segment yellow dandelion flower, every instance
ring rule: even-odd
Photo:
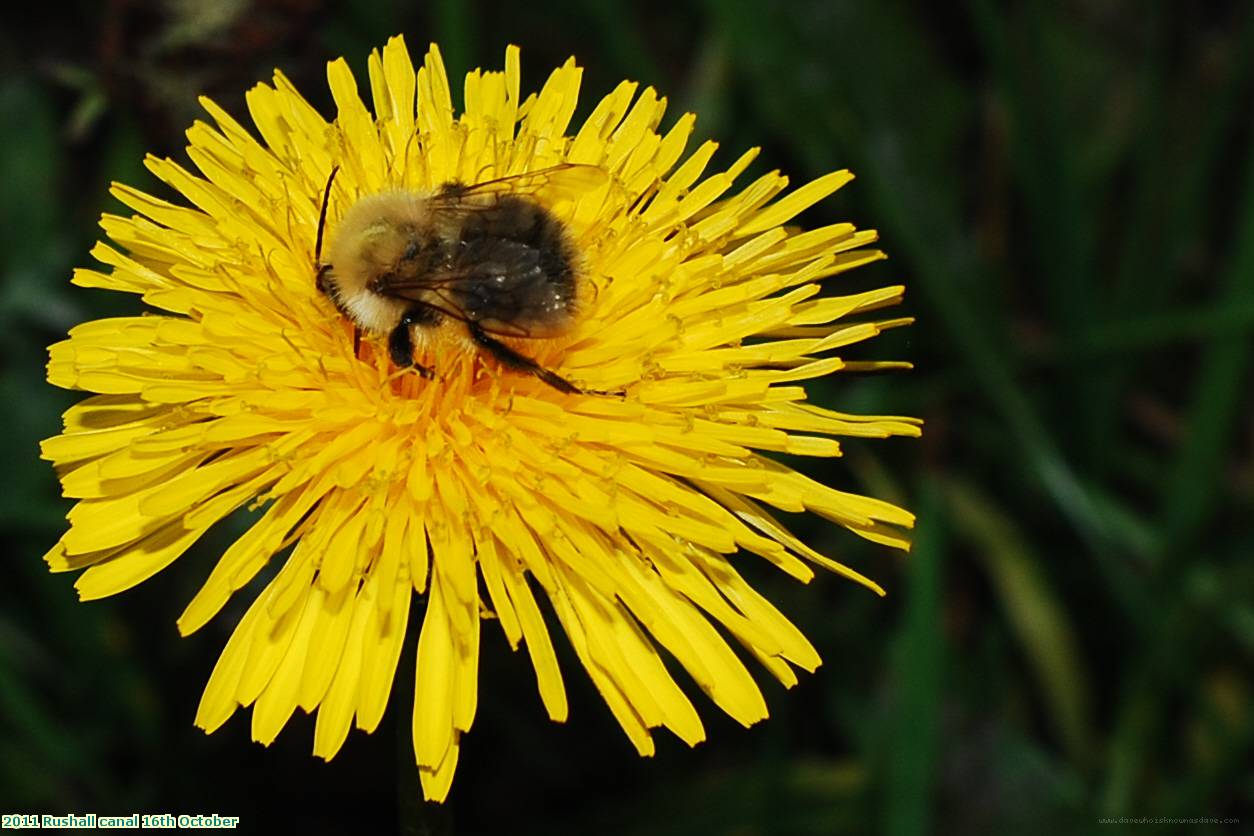
[[[256,135],[206,98],[202,103],[216,125],[197,122],[187,132],[193,170],[150,156],[146,167],[191,204],[172,203],[118,183],[111,193],[136,214],[101,218],[108,239],[91,252],[108,270],[79,269],[74,283],[134,293],[163,313],[88,321],[50,349],[49,381],[94,394],[64,413],[64,431],[41,446],[74,504],[66,533],[45,558],[54,571],[84,570],[75,585],[84,600],[120,593],[170,565],[213,525],[240,508],[265,509],[221,558],[177,622],[185,636],[200,628],[279,554],[283,564],[242,617],[209,679],[195,722],[212,733],[240,706],[252,706],[253,739],[271,743],[297,707],[317,714],[313,753],[331,759],[353,726],[371,733],[385,711],[415,594],[426,602],[418,639],[412,739],[426,797],[444,800],[475,712],[481,622],[493,617],[512,646],[526,645],[549,717],[564,722],[568,701],[541,603],[547,599],[582,664],[640,755],[653,753],[652,729],[665,727],[690,745],[704,739],[701,719],[659,652],[663,647],[721,709],[746,726],[768,716],[762,693],[720,627],[786,686],[821,662],[805,637],[742,578],[737,566],[751,552],[805,582],[814,564],[880,588],[789,534],[770,511],[814,512],[870,540],[905,549],[912,515],[886,502],[832,489],[775,461],[770,452],[837,457],[840,436],[918,435],[916,419],[844,414],[807,403],[803,381],[844,370],[905,364],[844,362],[832,352],[909,320],[848,320],[899,301],[902,287],[820,297],[820,282],[878,258],[874,232],[839,223],[802,233],[784,224],[852,179],[838,171],[793,190],[777,171],[732,189],[757,150],[711,175],[712,141],[685,155],[695,117],[686,113],[660,133],[666,99],[624,81],[570,134],[581,74],[573,59],[554,71],[538,93],[521,98],[518,49],[507,49],[504,72],[470,72],[460,117],[436,46],[416,73],[401,38],[369,59],[370,112],[342,58],[327,67],[337,115],[329,122],[279,73],[246,95]],[[578,266],[581,302],[566,327],[537,336],[498,329],[496,340],[572,385],[565,392],[465,337],[482,316],[461,303],[439,328],[415,326],[416,360],[436,373],[396,367],[387,338],[357,329],[321,288],[315,250],[321,210],[332,250],[342,219],[368,196],[394,192],[428,198],[447,184],[515,183],[559,165],[603,174],[584,189],[535,193],[527,199],[558,224]]]

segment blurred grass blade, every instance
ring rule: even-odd
[[[1111,734],[1103,779],[1103,785],[1098,802],[1101,815],[1110,817],[1130,815],[1132,801],[1140,774],[1146,763],[1152,761],[1148,751],[1158,736],[1161,723],[1161,702],[1153,688],[1146,687],[1144,674],[1139,673],[1132,676],[1132,685],[1120,700],[1118,716]]]
[[[676,113],[692,112],[699,115],[694,141],[726,136],[730,131],[729,118],[732,111],[731,56],[725,40],[716,33],[708,33],[702,40],[694,55],[692,64],[681,95],[677,97]]]
[[[1086,40],[1065,37],[1065,21],[1055,3],[1027,2],[1005,8],[982,0],[971,5],[983,53],[989,58],[993,84],[1000,88],[999,101],[1005,105],[1011,123],[1011,159],[1033,237],[1034,271],[1049,307],[1051,324],[1069,341],[1093,328],[1100,298],[1094,291],[1095,213],[1094,184],[1087,181],[1079,156],[1082,144],[1066,101],[1075,82],[1066,76],[1064,50],[1083,50]],[[1094,385],[1100,381],[1092,375],[1066,377],[1061,383],[1082,411],[1095,402]],[[1076,428],[1088,422],[1068,422]]]
[[[1235,670],[1222,668],[1207,674],[1194,693],[1194,756],[1183,778],[1168,795],[1163,809],[1170,815],[1182,818],[1193,815],[1193,811],[1213,809],[1216,794],[1242,777],[1249,775],[1250,754],[1254,746],[1254,714],[1251,710],[1250,686]]]
[[[1114,330],[1147,312],[1161,313],[1166,334],[1171,332],[1176,307],[1168,302],[1190,273],[1177,268],[1198,243],[1198,230],[1207,222],[1208,208],[1214,205],[1216,174],[1233,131],[1233,123],[1240,119],[1254,61],[1254,51],[1244,47],[1254,35],[1254,14],[1247,14],[1237,36],[1217,50],[1194,75],[1181,74],[1178,67],[1168,68],[1167,55],[1183,10],[1160,6],[1155,28],[1154,60],[1144,73],[1141,97],[1146,115],[1140,130],[1134,183],[1107,322]],[[1094,410],[1097,423],[1092,429],[1091,446],[1101,464],[1113,463],[1103,453],[1120,430],[1118,395],[1126,389],[1136,358],[1116,358],[1109,368],[1099,370],[1108,381]],[[1216,73],[1214,67],[1227,59],[1228,72]],[[1162,246],[1146,247],[1145,241],[1162,241]]]
[[[1106,324],[1121,325],[1132,313],[1154,308],[1152,301],[1167,283],[1168,264],[1158,247],[1145,247],[1146,240],[1170,240],[1162,203],[1172,194],[1175,183],[1161,172],[1169,126],[1166,97],[1158,94],[1167,83],[1166,13],[1161,5],[1145,9],[1150,39],[1129,94],[1140,124],[1132,144],[1133,164],[1137,173],[1123,207],[1126,219],[1112,287],[1108,291],[1096,282],[1094,289],[1104,301],[1097,329]],[[1090,383],[1083,425],[1084,454],[1098,477],[1105,478],[1114,466],[1121,417],[1133,364],[1126,356],[1093,367],[1087,377]],[[1109,193],[1112,184],[1103,183],[1099,193]],[[1083,344],[1085,335],[1074,335],[1076,343]]]
[[[661,84],[665,76],[653,57],[653,50],[648,40],[636,22],[638,11],[636,4],[629,4],[619,0],[600,0],[577,6],[581,14],[587,18],[600,40],[601,53],[606,55],[616,73],[626,78],[654,85]]]
[[[885,812],[889,836],[915,836],[929,832],[939,736],[938,718],[941,699],[944,650],[940,608],[944,521],[935,484],[927,484],[919,501],[919,528],[909,565],[910,575],[903,624],[894,648],[892,673],[897,699],[892,716]]]
[[[957,480],[946,483],[945,492],[956,533],[972,541],[975,556],[985,570],[1043,693],[1043,701],[1050,720],[1072,759],[1081,765],[1088,762],[1093,740],[1089,681],[1070,619],[1042,570],[1042,561],[1034,554],[1025,535],[974,486]]]
[[[433,5],[433,27],[447,66],[455,79],[475,66],[474,44],[479,43],[476,30],[476,4],[467,0],[437,0]],[[460,95],[459,85],[453,84],[454,95]],[[426,46],[418,40],[416,46]]]
[[[963,210],[959,190],[965,181],[956,175],[951,160],[962,158],[963,122],[959,115],[971,106],[921,33],[919,23],[893,4],[832,4],[837,42],[828,44],[825,61],[801,63],[807,54],[783,27],[762,27],[761,8],[745,0],[708,0],[708,5],[749,78],[758,109],[815,172],[834,166],[833,139],[852,157],[892,251],[906,255],[911,279],[921,288],[949,343],[973,372],[988,401],[988,407],[1000,415],[1010,434],[1008,448],[1026,467],[1088,546],[1127,619],[1140,620],[1145,612],[1143,587],[1122,560],[1129,550],[1110,529],[1011,370],[1007,353],[994,332],[995,322],[983,309],[991,282],[989,272],[977,261],[969,234],[960,226]],[[901,58],[888,65],[880,59],[888,52]],[[806,84],[787,84],[787,80],[805,78]],[[814,114],[812,119],[798,119],[796,114]]]
[[[1096,327],[1071,346],[1058,345],[1057,352],[1059,356],[1071,361],[1090,359],[1096,354],[1130,353],[1161,348],[1173,343],[1210,338],[1218,334],[1240,336],[1254,330],[1254,304],[1247,300],[1237,300],[1238,304],[1232,304],[1233,300],[1226,299],[1214,304],[1196,307],[1180,307],[1159,313],[1140,315],[1125,315],[1120,320]]]
[[[1177,455],[1172,476],[1162,487],[1160,509],[1164,524],[1163,550],[1168,554],[1184,545],[1207,520],[1213,509],[1239,407],[1245,394],[1242,384],[1250,365],[1252,341],[1249,335],[1216,336],[1205,351],[1194,387],[1185,440]],[[1224,276],[1217,306],[1241,307],[1254,297],[1254,152],[1253,148],[1246,158],[1246,180],[1235,236],[1235,251]]]

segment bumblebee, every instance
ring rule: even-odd
[[[581,389],[498,338],[540,339],[560,336],[572,327],[579,309],[582,278],[578,254],[564,225],[540,202],[539,197],[573,198],[606,182],[605,172],[593,166],[567,164],[470,185],[452,181],[428,193],[397,191],[364,197],[351,206],[334,229],[328,248],[328,262],[321,261],[328,200],[338,167],[330,172],[323,198],[315,247],[316,285],[361,332],[386,336],[389,355],[396,367],[411,367],[429,379],[435,372],[414,360],[415,331],[432,330],[452,321],[461,324],[473,345],[509,369],[533,375],[563,393],[579,393]]]

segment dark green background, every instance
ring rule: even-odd
[[[804,538],[882,582],[887,600],[830,576],[804,587],[754,565],[750,575],[810,636],[827,662],[790,693],[760,674],[773,719],[747,732],[725,718],[684,678],[706,720],[711,741],[693,750],[662,733],[656,758],[638,760],[568,651],[562,656],[573,707],[565,727],[545,720],[525,654],[511,654],[497,629],[485,630],[481,710],[439,827],[462,833],[853,834],[1110,832],[1099,817],[1241,817],[1250,828],[1254,603],[1254,459],[1249,370],[1254,309],[1254,136],[1250,133],[1254,20],[1248,3],[1062,2],[672,2],[612,0],[338,5],[307,0],[209,3],[39,3],[0,26],[0,379],[5,577],[0,596],[0,811],[211,812],[241,816],[246,832],[389,832],[398,826],[394,709],[375,736],[354,734],[331,765],[311,758],[312,721],[299,713],[270,750],[249,742],[246,712],[208,739],[190,724],[201,690],[242,603],[189,640],[178,639],[173,621],[239,527],[215,533],[163,575],[112,601],[77,604],[70,576],[51,576],[39,558],[63,530],[66,506],[36,448],[75,397],[43,383],[44,347],[85,318],[139,310],[135,298],[71,288],[71,267],[86,264],[111,178],[156,189],[139,164],[145,151],[179,155],[201,91],[242,116],[244,90],[279,65],[329,115],[323,62],[342,53],[361,72],[369,49],[404,31],[415,56],[438,39],[454,78],[472,66],[499,67],[506,42],[523,47],[525,90],[573,52],[587,69],[580,117],[623,76],[658,85],[679,112],[696,110],[700,136],[720,138],[724,165],[749,145],[765,146],[755,172],[778,167],[803,179],[848,165],[859,179],[803,218],[808,225],[847,219],[879,230],[890,260],[833,280],[833,293],[902,281],[916,325],[850,351],[851,357],[914,360],[914,373],[836,377],[815,387],[813,399],[840,409],[915,414],[928,420],[922,441],[850,442],[843,460],[800,464],[831,483],[906,502],[920,517],[913,555],[885,551],[815,519],[790,520]]]

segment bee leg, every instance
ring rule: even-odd
[[[490,336],[477,323],[467,322],[469,333],[474,342],[507,367],[519,371],[529,372],[559,391],[569,394],[582,394],[582,390],[555,373],[544,368],[533,360],[517,352]]]
[[[388,340],[389,355],[394,365],[401,368],[410,367],[415,369],[424,379],[434,379],[434,370],[416,362],[413,358],[414,349],[411,328],[416,325],[433,325],[439,322],[440,313],[424,305],[416,305],[406,310],[397,326],[390,332]]]
[[[359,358],[360,354],[361,334],[362,334],[360,326],[354,326],[353,343],[353,354],[354,358]]]

